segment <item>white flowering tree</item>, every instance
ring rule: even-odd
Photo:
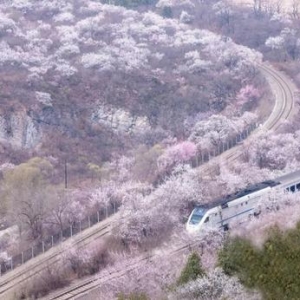
[[[197,148],[195,144],[191,142],[187,141],[185,141],[170,147],[165,150],[163,154],[159,157],[157,162],[159,167],[161,170],[173,168],[172,167],[177,164],[189,162],[192,158],[194,158],[197,152]]]
[[[288,27],[285,27],[280,33],[280,35],[274,37],[270,37],[266,40],[265,44],[266,46],[271,48],[273,52],[278,53],[278,58],[280,59],[284,59],[288,56],[289,57],[293,60],[297,59],[299,55],[299,51],[298,48],[300,43],[299,34],[296,30]]]
[[[189,213],[194,203],[199,203],[204,202],[202,192],[204,188],[200,183],[200,179],[199,174],[188,166],[184,165],[179,165],[174,170],[171,176],[162,184],[158,188],[148,195],[134,194],[124,200],[121,209],[121,217],[118,221],[118,226],[116,226],[116,235],[130,241],[142,243],[148,240],[160,240],[175,228],[182,227],[183,223],[186,221],[184,217]]]
[[[244,299],[244,300],[249,299],[255,300],[262,299],[262,296],[257,292],[248,291],[240,282],[238,278],[234,277],[230,277],[225,274],[220,268],[216,268],[205,276],[194,281],[189,282],[183,286],[178,288],[174,294],[170,295],[169,300],[175,300],[179,299],[186,300],[190,299],[197,300],[219,300],[228,298],[233,300]]]
[[[260,168],[279,169],[284,169],[288,163],[300,159],[297,155],[299,151],[299,140],[292,134],[278,134],[266,133],[259,138],[245,144],[248,157],[250,163],[259,166]]]
[[[224,116],[220,115],[213,115],[207,120],[201,121],[196,123],[189,138],[193,142],[197,145],[200,150],[210,150],[215,147],[219,147],[223,143],[227,143],[228,140],[234,136],[239,133],[239,129],[237,128],[235,123],[234,123],[229,119]]]

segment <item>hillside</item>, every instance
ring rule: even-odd
[[[253,63],[260,60],[260,55],[242,46],[237,46],[229,39],[225,39],[209,31],[193,28],[181,21],[164,18],[152,12],[141,13],[120,7],[104,5],[96,1],[25,1],[13,1],[11,5],[4,2],[0,3],[1,15],[1,108],[0,136],[2,143],[2,162],[8,159],[13,163],[19,163],[32,155],[66,157],[74,165],[81,163],[81,169],[91,162],[99,163],[109,159],[112,153],[119,153],[137,144],[154,144],[167,137],[185,138],[188,134],[187,122],[191,126],[204,117],[221,111],[234,102],[237,92],[246,84],[257,84]]]
[[[300,124],[297,118],[299,106],[295,85],[300,82],[300,29],[297,14],[286,15],[265,5],[254,9],[224,1],[134,0],[57,0],[53,1],[11,0],[0,3],[0,175],[0,210],[2,234],[0,238],[0,267],[12,275],[13,257],[34,256],[34,249],[40,252],[63,237],[63,232],[75,233],[115,211],[114,220],[107,219],[109,229],[91,244],[88,236],[84,241],[85,246],[66,247],[53,264],[12,290],[15,299],[38,298],[77,279],[91,275],[98,276],[100,287],[97,296],[101,299],[201,299],[201,293],[206,293],[205,299],[263,299],[266,295],[258,284],[246,284],[241,277],[247,275],[247,269],[222,270],[218,264],[218,254],[223,247],[235,233],[244,239],[266,238],[265,228],[273,227],[268,211],[284,220],[284,209],[289,208],[295,212],[288,223],[293,225],[297,222],[298,200],[279,193],[263,197],[260,217],[255,221],[248,219],[226,233],[219,229],[205,230],[196,236],[189,235],[185,229],[187,218],[195,206],[210,205],[250,185],[277,177],[300,167]],[[237,265],[239,257],[229,257],[229,262]],[[264,123],[269,114],[271,121]]]

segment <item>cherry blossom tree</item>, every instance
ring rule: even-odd
[[[175,293],[168,298],[173,300],[178,299],[195,299],[211,300],[218,299],[220,300],[225,298],[236,299],[250,299],[254,300],[258,299],[262,299],[261,295],[257,292],[248,291],[240,282],[238,278],[234,277],[230,277],[225,274],[220,268],[216,268],[206,276],[202,278],[197,279],[188,283],[182,287],[178,288]]]
[[[148,240],[158,241],[173,229],[178,227],[182,227],[184,220],[183,215],[189,211],[192,204],[196,202],[201,202],[202,196],[202,186],[199,184],[200,178],[196,171],[191,170],[190,166],[185,165],[176,167],[169,178],[155,190],[151,194],[144,196],[138,195],[132,196],[124,202],[120,210],[121,217],[118,221],[118,226],[116,226],[116,235],[131,242],[135,242],[142,243]]]
[[[107,247],[103,241],[94,241],[87,246],[83,249],[76,248],[68,249],[63,253],[62,261],[64,264],[65,269],[69,269],[79,278],[97,273],[98,271],[107,266],[108,263],[111,263],[111,260],[107,251]]]
[[[233,122],[229,119],[224,116],[220,115],[214,115],[205,120],[196,123],[189,138],[189,140],[196,144],[200,151],[209,151],[214,148],[218,148],[222,143],[226,143],[227,141],[238,133],[239,133],[239,130]]]
[[[244,108],[244,110],[248,110],[252,108],[257,102],[261,95],[258,89],[251,85],[247,85],[242,88],[241,88],[236,97],[238,102],[238,104],[239,106]]]
[[[107,168],[110,172],[110,178],[114,181],[118,183],[120,183],[128,181],[133,178],[132,177],[132,169],[134,165],[135,161],[133,157],[127,156],[122,155],[115,158],[111,160],[111,161],[107,166]]]
[[[299,157],[296,155],[299,151],[299,142],[293,134],[278,134],[266,133],[259,138],[259,139],[252,140],[244,145],[246,149],[248,158],[250,163],[259,166],[260,168],[279,169],[284,169],[288,162],[289,161],[299,160]]]
[[[48,213],[46,219],[45,224],[52,233],[60,230],[64,230],[68,226],[70,226],[76,222],[83,220],[88,212],[89,207],[89,203],[84,203],[80,201],[75,197],[74,193],[64,190],[59,190],[51,196],[55,199],[52,200],[53,206]]]
[[[193,20],[193,16],[192,16],[188,13],[186,11],[182,11],[180,15],[180,18],[179,18],[182,23],[184,23],[188,24],[192,22]]]
[[[223,1],[216,2],[218,3],[213,4],[212,8],[215,13],[219,18],[220,25],[221,27],[225,26],[229,26],[233,17],[233,11],[229,4]]]
[[[89,295],[87,299],[93,299],[97,298],[106,299],[112,299],[118,295],[121,294],[127,295],[135,292],[145,294],[152,299],[160,299],[166,295],[164,289],[175,280],[175,270],[178,270],[183,262],[183,256],[179,253],[177,256],[167,257],[165,255],[159,256],[153,259],[145,259],[140,262],[140,257],[136,258],[132,258],[126,257],[109,268],[98,274],[98,278],[100,279],[100,287]],[[118,274],[121,276],[114,276],[114,278],[107,280],[104,278],[109,278],[110,274]],[[131,269],[127,272],[123,272],[129,268]]]
[[[136,181],[127,181],[123,183],[117,183],[114,181],[104,181],[100,187],[95,189],[90,196],[89,201],[89,206],[98,210],[102,209],[115,208],[115,209],[127,201],[131,201],[136,195],[140,195],[142,197],[147,195],[151,192],[152,188],[149,184]]]
[[[299,55],[298,46],[300,41],[298,31],[297,33],[295,29],[288,27],[286,27],[281,31],[279,36],[271,37],[270,37],[266,40],[265,44],[273,50],[279,52],[280,55],[282,59],[286,58],[286,56],[288,56],[293,60],[295,60]]]
[[[196,145],[194,143],[187,141],[185,141],[170,147],[166,149],[164,153],[158,158],[158,163],[159,167],[164,169],[169,168],[175,165],[175,164],[187,162],[196,155],[197,149]]]

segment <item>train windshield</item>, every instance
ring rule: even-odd
[[[199,223],[200,223],[200,222],[204,215],[206,211],[205,209],[198,207],[199,208],[195,208],[193,212],[189,222],[190,224],[195,225]]]

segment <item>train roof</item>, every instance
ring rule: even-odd
[[[298,180],[299,182],[300,176],[300,170],[297,170],[297,171],[290,173],[286,175],[284,175],[280,177],[276,178],[276,182],[277,181],[283,184],[289,183],[293,183],[293,182]]]
[[[211,203],[210,203],[198,205],[196,206],[205,209],[210,209],[217,206],[221,205],[224,209],[226,207],[229,202],[240,198],[253,193],[264,189],[268,187],[273,187],[282,184],[287,184],[291,183],[298,182],[300,181],[300,170],[293,172],[286,175],[281,176],[273,180],[267,180],[256,184],[250,185],[245,188],[241,190],[236,191],[236,192],[223,197]]]
[[[219,203],[223,206],[221,207],[226,206],[227,203],[233,200],[238,199],[245,196],[264,189],[268,187],[273,187],[280,184],[280,182],[278,181],[268,180],[259,183],[247,186],[246,188],[238,191],[225,197],[224,198],[223,202]]]
[[[253,193],[264,189],[268,187],[273,187],[280,184],[280,182],[276,180],[268,180],[256,184],[250,185],[245,188],[241,190],[236,191],[236,192],[223,197],[222,198],[217,200],[212,203],[201,205],[201,207],[206,208],[211,208],[220,205],[222,206],[222,208],[226,207],[229,202],[240,198]]]

